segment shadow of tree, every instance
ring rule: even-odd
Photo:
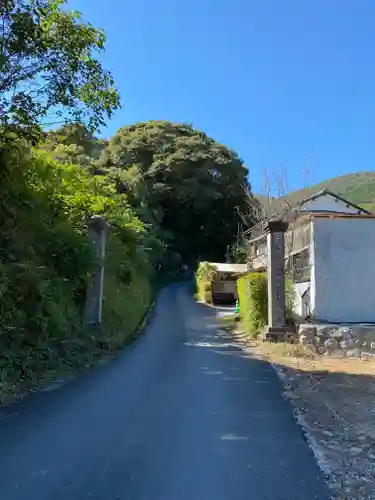
[[[285,353],[284,360],[279,355],[276,362],[270,357],[269,361],[259,358],[259,353],[251,348],[251,343],[241,340],[233,334],[233,324],[226,325],[216,322],[216,332],[214,328],[216,311],[211,309],[204,312],[207,329],[201,340],[207,343],[216,354],[234,357],[237,361],[237,368],[242,373],[247,369],[243,365],[252,366],[264,362],[268,367],[270,361],[283,384],[279,389],[283,392],[284,396],[292,405],[296,419],[302,427],[304,436],[313,450],[320,466],[328,475],[328,481],[335,494],[344,499],[368,499],[375,498],[375,430],[374,424],[375,414],[375,363],[356,359],[336,359],[314,355],[298,358],[292,366],[290,353]],[[230,372],[219,374],[226,381],[249,382],[247,377],[232,377]],[[267,380],[255,380],[256,383],[265,384]]]

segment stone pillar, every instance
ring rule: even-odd
[[[108,224],[102,216],[92,216],[88,222],[88,237],[90,242],[93,246],[96,259],[95,267],[92,272],[90,280],[88,285],[86,297],[85,312],[85,323],[92,325],[100,325],[102,320],[102,307],[104,283],[104,264],[106,241],[107,236]]]
[[[285,324],[285,240],[284,236],[288,226],[286,222],[279,220],[273,220],[268,222],[266,229],[267,239],[267,261],[268,283],[268,324],[265,331],[265,339],[274,340],[283,340],[289,330]]]

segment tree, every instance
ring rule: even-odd
[[[242,239],[238,238],[237,241],[227,248],[226,257],[226,262],[231,263],[235,263],[246,264],[248,260],[247,249],[246,242]]]
[[[40,126],[47,126],[54,122],[85,122],[91,131],[104,124],[105,115],[110,116],[115,109],[119,107],[119,99],[111,74],[103,69],[98,59],[98,55],[104,48],[105,37],[102,31],[82,22],[80,13],[63,10],[64,0],[0,0],[0,126],[4,132],[10,131],[29,139],[37,140],[42,132]]]
[[[94,164],[107,144],[107,140],[98,138],[83,124],[77,122],[72,124],[67,124],[57,129],[47,133],[42,148],[50,152],[52,156],[57,162],[61,163],[78,164],[84,166],[90,166]]]
[[[246,193],[250,188],[247,178],[247,171],[241,159],[232,151],[208,137],[205,133],[195,130],[190,125],[171,123],[167,121],[149,121],[122,128],[110,139],[108,147],[102,152],[101,163],[118,177],[119,188],[139,205],[147,204],[160,222],[162,229],[172,234],[174,249],[183,256],[185,261],[204,260],[222,260],[225,256],[226,249],[236,236],[242,213],[246,211]]]

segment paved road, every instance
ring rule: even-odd
[[[312,454],[293,419],[290,408],[280,395],[280,383],[269,366],[248,356],[223,333],[218,332],[214,310],[195,304],[191,299],[186,286],[175,286],[163,290],[146,334],[114,362],[109,363],[56,391],[40,393],[0,414],[0,500],[83,500],[87,499],[116,500],[278,500],[328,499],[328,495]]]

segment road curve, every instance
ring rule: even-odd
[[[141,338],[114,361],[100,367],[55,391],[36,394],[25,401],[0,412],[0,496],[2,500],[264,500],[325,500],[329,497],[320,472],[287,403],[282,399],[280,383],[268,364],[251,358],[219,330],[214,310],[194,303],[186,285],[173,285],[162,291],[147,330]]]

